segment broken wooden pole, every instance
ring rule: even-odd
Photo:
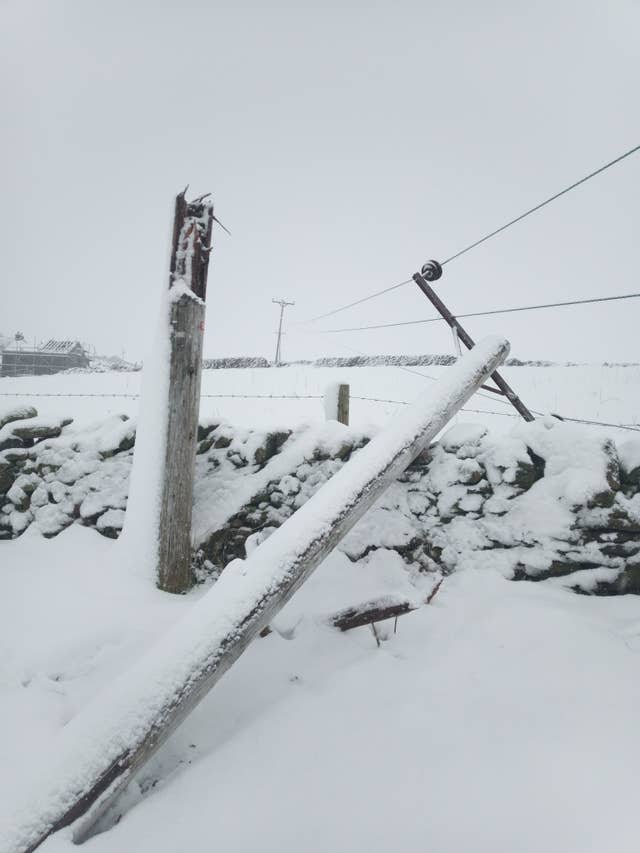
[[[191,562],[191,532],[194,471],[201,385],[202,353],[208,268],[212,234],[213,205],[202,200],[187,202],[184,192],[176,197],[170,265],[169,285],[171,295],[169,325],[170,347],[164,474],[160,510],[157,567],[157,586],[163,591],[182,594],[193,585]]]
[[[85,841],[136,771],[140,769],[182,722],[360,518],[449,421],[510,351],[506,340],[492,336],[477,345],[350,459],[312,498],[243,561],[231,562],[212,589],[147,653],[60,731],[21,804],[0,826],[0,853],[30,853],[54,832],[72,823],[75,842]]]

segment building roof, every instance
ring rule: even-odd
[[[60,341],[51,339],[39,347],[39,351],[44,353],[69,354],[76,348],[83,350],[82,345],[77,341],[70,340]]]

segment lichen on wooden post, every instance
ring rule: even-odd
[[[184,593],[193,583],[191,564],[191,530],[193,485],[201,380],[205,303],[214,207],[203,197],[188,203],[183,192],[176,197],[169,282],[171,302],[169,323],[170,345],[169,388],[164,477],[160,511],[157,584],[160,589],[174,593]]]

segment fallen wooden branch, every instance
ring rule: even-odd
[[[389,619],[414,611],[422,606],[422,602],[405,600],[389,603],[388,597],[345,609],[331,616],[326,620],[329,624],[343,632]]]
[[[355,628],[394,618],[416,610],[423,606],[431,603],[441,586],[442,580],[441,578],[431,591],[428,597],[423,602],[395,596],[386,596],[382,598],[369,601],[340,611],[327,618],[327,622],[341,631],[348,631]]]
[[[0,853],[30,853],[55,831],[73,823],[73,840],[79,843],[92,835],[100,818],[132,777],[161,746],[352,527],[506,357],[510,347],[504,338],[487,338],[449,369],[412,406],[408,407],[346,464],[337,474],[245,560],[231,563],[211,590],[148,653],[62,728],[20,805],[0,822]]]

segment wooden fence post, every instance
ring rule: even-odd
[[[349,384],[332,383],[326,387],[324,394],[324,402],[325,416],[327,420],[336,420],[345,425],[349,426],[349,410],[350,388]]]
[[[184,191],[176,199],[170,267],[169,285],[171,292],[170,323],[170,370],[165,462],[160,513],[157,584],[162,591],[182,593],[189,589],[193,582],[191,566],[191,532],[194,470],[200,397],[206,289],[213,220],[213,206],[202,198],[187,203]]]
[[[349,401],[350,397],[348,384],[340,384],[338,391],[337,419],[339,423],[349,426]]]

